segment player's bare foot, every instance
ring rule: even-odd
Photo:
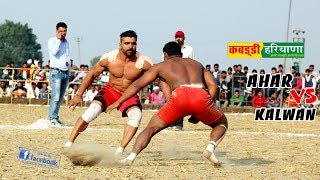
[[[123,159],[124,158],[123,154],[124,150],[124,148],[120,147],[118,147],[115,152],[114,155],[117,160]]]
[[[131,166],[133,163],[134,162],[126,158],[124,159],[119,161],[120,164],[127,166]]]
[[[214,153],[207,150],[206,149],[203,153],[203,157],[207,158],[214,166],[215,167],[221,167],[221,162],[215,157]]]

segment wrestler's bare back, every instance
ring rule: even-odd
[[[173,57],[175,58],[173,58],[162,63],[159,67],[159,74],[164,80],[171,88],[171,90],[173,90],[178,87],[185,84],[205,84],[203,74],[204,67],[198,62],[194,60],[187,58]]]

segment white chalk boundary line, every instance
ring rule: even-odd
[[[58,128],[65,129],[70,129],[74,128],[72,126],[58,127],[50,127],[49,122],[48,120],[43,119],[39,119],[39,120],[32,124],[27,126],[19,125],[21,126],[7,125],[0,125],[0,129],[13,130],[46,130],[50,129],[54,130]],[[280,136],[301,137],[320,137],[320,134],[311,134],[291,133],[270,132],[242,132],[232,131],[228,130],[227,134],[236,135],[254,135],[275,136]],[[179,131],[179,132],[172,130],[163,130],[162,133],[169,133],[190,134],[207,134],[207,136],[210,132],[209,128],[207,131],[202,131],[204,130],[198,131]],[[94,131],[113,132],[117,132],[121,133],[123,130],[119,128],[118,129],[112,128],[89,128],[91,127],[87,128],[87,131]]]
[[[236,116],[241,116],[254,115],[254,113],[224,113],[225,115]],[[17,104],[20,106],[27,106],[34,107],[38,107],[42,106],[49,107],[49,105],[44,105],[30,104],[24,105],[26,104]],[[142,111],[151,112],[156,112],[159,110],[154,110],[150,109],[148,110],[144,110]],[[89,107],[81,107],[77,106],[76,108],[81,108],[86,109]],[[5,106],[10,104],[0,104],[0,106]],[[61,107],[64,107],[64,105],[61,105]]]

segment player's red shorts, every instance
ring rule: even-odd
[[[218,122],[218,121],[223,115],[213,104],[212,100],[209,93],[205,89],[201,88],[187,87],[179,87],[174,90],[170,98],[169,102],[160,109],[157,114],[160,118],[162,120],[166,123],[171,125],[175,124],[181,118],[188,115],[192,115],[194,117],[198,120],[209,126],[214,124]]]
[[[103,105],[103,111],[105,111],[108,106],[112,104],[116,101],[122,96],[122,92],[119,91],[109,85],[109,83],[106,83],[94,98],[93,100],[95,100],[100,101]],[[135,106],[140,107],[138,108],[142,109],[140,101],[138,96],[136,95],[126,101],[122,103],[119,109],[122,113],[122,117],[127,116],[126,112],[130,107]]]

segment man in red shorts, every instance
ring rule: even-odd
[[[124,90],[135,80],[142,76],[145,71],[149,70],[152,65],[152,61],[148,57],[144,56],[138,52],[136,52],[137,40],[137,34],[133,31],[129,30],[121,34],[120,37],[119,49],[114,50],[105,54],[101,57],[100,61],[95,64],[91,71],[87,74],[79,88],[75,97],[70,102],[70,107],[75,108],[82,100],[82,95],[91,84],[94,79],[107,69],[109,70],[110,74],[109,82],[105,84],[95,97],[89,107],[77,121],[67,143],[66,142],[65,147],[70,147],[80,133],[86,129],[89,123],[93,120],[100,114],[106,110],[106,108],[120,98]],[[141,112],[141,105],[137,95],[134,95],[128,99],[118,108],[122,112],[122,116],[128,116],[128,126],[125,127],[122,141],[120,146],[116,151],[116,155],[122,154],[123,151],[137,131],[142,117]]]
[[[162,84],[165,95],[169,100],[152,118],[147,126],[139,135],[134,145],[132,153],[127,158],[120,161],[125,164],[132,164],[135,158],[149,143],[152,137],[159,132],[169,126],[176,123],[180,118],[188,115],[192,115],[191,118],[194,121],[200,121],[213,128],[210,135],[210,141],[203,155],[205,157],[215,165],[220,165],[220,163],[214,155],[214,150],[219,143],[223,138],[226,132],[228,125],[227,120],[224,114],[214,107],[213,102],[217,90],[217,86],[211,74],[205,69],[201,63],[189,58],[181,58],[181,47],[176,42],[168,42],[163,49],[165,61],[152,67],[140,78],[131,84],[119,99],[113,104],[108,107],[106,111],[110,112],[115,108],[119,108],[125,101],[137,93],[138,91],[158,77],[162,80]],[[208,92],[205,88],[205,85],[208,89]]]

